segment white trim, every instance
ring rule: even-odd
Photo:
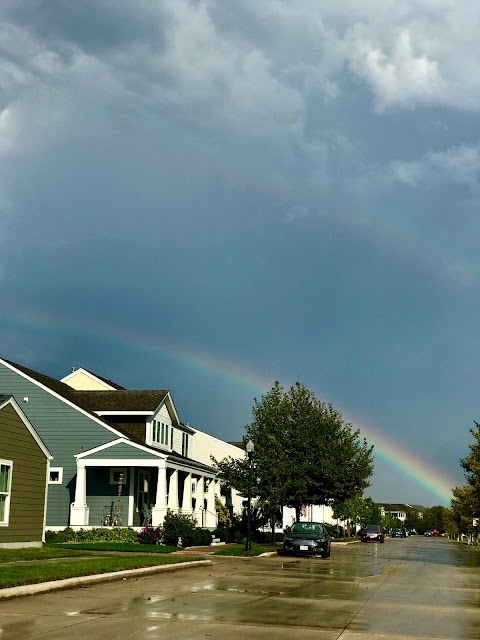
[[[0,404],[0,410],[4,408],[6,405],[10,404],[24,424],[37,444],[44,454],[50,461],[53,457],[39,436],[35,429],[26,416],[12,395],[6,400]]]
[[[130,481],[129,485],[128,508],[128,526],[133,526],[134,510],[134,506],[135,502],[134,497],[135,467],[130,467]]]
[[[108,390],[117,391],[116,387],[110,385],[103,380],[83,368],[78,368],[73,371],[59,381],[69,384],[66,381],[73,377],[80,372],[87,376],[89,378],[97,382],[103,386]]]
[[[118,472],[123,474],[122,481],[122,485],[126,485],[127,483],[127,467],[111,467],[110,470],[110,485],[117,485],[120,483],[117,481],[115,481],[114,476],[113,478],[115,472]]]
[[[124,437],[123,437],[113,441],[109,442],[81,453],[74,456],[78,460],[86,457],[103,450],[110,448],[119,444],[125,444],[133,448],[135,448],[148,453],[155,457],[166,458],[166,454],[161,456],[154,451],[146,447]]]
[[[63,482],[63,467],[50,467],[49,470],[49,475],[47,476],[48,480],[47,484],[57,485],[61,485]],[[59,479],[60,480],[56,481],[51,480],[50,475],[51,471],[55,472],[59,472]]]
[[[4,515],[4,521],[0,521],[0,527],[8,527],[9,525],[10,506],[11,496],[13,481],[13,461],[5,459],[0,459],[0,466],[3,465],[10,468],[9,479],[9,486],[7,486],[7,491],[3,492],[2,490],[2,495],[6,495]]]
[[[46,472],[45,484],[44,503],[43,525],[42,530],[42,543],[45,543],[46,519],[47,515],[48,486],[48,484],[50,469],[50,461],[47,457]]]
[[[2,364],[19,375],[63,402],[65,404],[69,406],[106,429],[110,431],[118,436],[123,437],[124,434],[122,434],[115,429],[100,420],[95,418],[95,415],[87,412],[77,405],[55,392],[53,390],[32,378],[23,372],[17,369],[11,364],[0,358],[0,364]]]
[[[113,463],[116,467],[127,467],[131,466],[138,467],[156,467],[163,466],[164,459],[159,458],[155,459],[144,459],[127,458],[123,459],[85,459],[77,460],[78,467],[111,467]]]

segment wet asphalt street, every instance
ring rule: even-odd
[[[213,565],[169,573],[0,602],[0,640],[21,640],[30,638],[103,640],[128,638],[185,640],[246,638],[268,640],[299,638],[326,640],[473,639],[480,639],[480,551],[441,539],[418,537],[388,540],[383,544],[372,543],[333,547],[330,560],[281,557],[249,559],[215,558]]]

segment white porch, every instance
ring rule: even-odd
[[[106,522],[99,522],[98,502],[102,500],[101,487],[97,489],[95,477],[103,470],[104,474],[116,474],[117,482],[110,481],[110,490],[118,491],[118,503],[121,507],[122,513],[121,520],[114,523],[120,526],[138,527],[150,524],[156,527],[162,524],[168,509],[175,513],[193,514],[199,527],[212,529],[216,528],[218,520],[215,508],[215,497],[219,490],[219,484],[214,471],[202,464],[195,468],[186,464],[168,460],[167,456],[162,454],[145,457],[119,458],[115,459],[99,457],[112,446],[104,446],[77,456],[77,470],[74,501],[70,504],[70,527],[75,528],[98,526],[104,526]],[[132,454],[140,447],[143,452],[149,451],[139,445],[132,444]],[[116,499],[112,492],[105,496],[113,505]],[[125,451],[125,440],[121,449]],[[95,487],[95,496],[91,491]],[[90,488],[87,492],[87,481]]]

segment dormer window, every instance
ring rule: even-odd
[[[153,443],[161,444],[167,446],[169,445],[169,430],[170,424],[159,421],[155,420],[154,419],[152,429],[152,439]]]

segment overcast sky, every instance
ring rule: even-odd
[[[388,439],[391,457],[397,444],[404,462],[413,453],[451,483],[464,483],[458,459],[466,454],[473,420],[479,418],[479,347],[480,5],[472,0],[338,0],[334,3],[278,0],[136,0],[128,3],[115,0],[2,0],[0,11],[0,210],[1,356],[58,378],[82,366],[130,388],[170,388],[182,421],[227,440],[239,440],[250,418],[253,398],[267,391],[278,378],[286,387],[298,380],[357,423]],[[370,493],[375,500],[438,504],[440,497],[406,471],[394,470],[380,450]]]

